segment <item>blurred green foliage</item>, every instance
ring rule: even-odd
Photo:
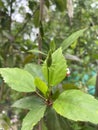
[[[28,63],[33,63],[31,62],[37,63],[38,59],[38,54],[33,52],[27,52],[30,50],[37,49],[38,47],[38,31],[34,31],[35,29],[40,27],[40,29],[43,33],[42,43],[42,52],[47,53],[49,49],[49,45],[54,38],[55,44],[56,42],[56,47],[59,47],[64,39],[71,35],[74,32],[80,29],[84,28],[88,28],[86,32],[77,40],[70,46],[64,51],[66,59],[67,59],[68,67],[70,68],[71,72],[71,77],[70,81],[76,80],[73,82],[77,83],[81,82],[84,86],[88,87],[88,85],[92,85],[92,81],[94,86],[95,79],[91,73],[94,71],[96,74],[98,67],[97,69],[98,63],[98,4],[97,0],[88,0],[90,1],[84,0],[73,0],[73,4],[74,12],[73,18],[68,17],[67,0],[47,0],[45,1],[44,14],[42,23],[39,22],[39,13],[40,9],[39,7],[40,3],[38,1],[34,0],[29,0],[26,2],[28,7],[30,11],[26,11],[26,6],[25,8],[21,2],[19,7],[19,0],[0,0],[0,68],[7,67],[24,67],[24,65],[26,69]],[[0,111],[5,110],[9,113],[13,113],[12,108],[9,108],[9,105],[17,99],[26,95],[25,93],[21,94],[14,92],[8,88],[6,86],[3,82],[1,78],[0,79]],[[20,16],[23,20],[21,22],[15,19],[16,14],[20,14]],[[83,77],[87,74],[89,78],[84,83]],[[19,118],[21,119],[24,115],[22,113]],[[42,60],[46,59],[43,55]],[[18,113],[21,111],[17,111],[14,113]],[[66,82],[67,78],[66,80],[63,82]],[[77,130],[78,128],[74,129]]]

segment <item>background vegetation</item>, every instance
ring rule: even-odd
[[[96,75],[98,68],[98,10],[98,0],[88,0],[90,1],[84,0],[55,0],[27,0],[29,1],[21,0],[0,0],[0,68],[9,67],[18,67],[23,68],[29,63],[43,63],[45,56],[39,55],[41,54],[36,53],[38,49],[46,54],[49,50],[49,46],[52,39],[56,44],[56,48],[60,46],[63,40],[69,36],[76,31],[84,28],[88,28],[82,36],[75,41],[72,45],[68,47],[64,53],[65,57],[67,60],[68,67],[71,71],[71,75],[63,81],[69,83],[69,87],[71,87],[71,84],[76,84],[85,91],[94,94],[94,88],[96,79]],[[23,118],[28,111],[23,111],[14,109],[10,107],[15,100],[27,95],[25,92],[21,94],[6,87],[1,77],[0,79],[0,108],[1,116],[0,122],[5,121],[6,126],[10,120],[16,119],[15,125],[16,124],[20,125]],[[73,129],[78,130],[84,129],[81,123],[75,123],[71,125],[73,125]],[[86,126],[85,130],[90,129],[95,130],[97,126]],[[29,50],[34,50],[30,52]]]

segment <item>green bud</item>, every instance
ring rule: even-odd
[[[50,67],[52,63],[52,55],[50,50],[48,54],[47,60],[46,63],[47,61],[47,66]]]

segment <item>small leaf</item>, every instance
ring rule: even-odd
[[[81,92],[83,91],[77,90],[68,90],[64,92],[63,92],[54,103],[53,106],[53,107],[57,113],[58,113],[64,117],[65,117],[72,120],[77,121],[87,121],[91,122],[95,124],[98,124],[98,101],[92,96],[88,94]]]
[[[47,67],[50,67],[52,63],[52,53],[53,52],[49,51],[46,62],[47,63]]]
[[[0,74],[1,74],[6,84],[7,83],[9,86],[10,87],[15,90],[21,92],[31,92],[35,91],[35,88],[33,76],[28,72],[22,69],[16,68],[1,68],[0,70]]]
[[[46,106],[44,105],[40,107],[35,107],[37,108],[33,109],[29,112],[28,113],[24,119],[23,120],[22,126],[21,130],[32,130],[34,126],[39,122],[37,121],[41,121],[40,120],[44,115],[45,109],[46,111]]]
[[[39,53],[46,56],[46,55],[48,55],[43,52],[36,49],[31,50],[27,51],[33,53],[38,53],[39,55]]]
[[[50,43],[50,49],[53,53],[54,52],[56,48],[56,45],[53,39]]]
[[[35,27],[38,27],[40,23],[39,20],[39,9],[37,9],[37,10],[34,14],[34,19],[33,24],[34,22]]]
[[[83,29],[75,32],[62,42],[61,46],[63,51],[69,47],[74,41],[75,43],[75,39],[76,41],[83,33],[86,29]]]
[[[39,107],[39,108],[43,106],[44,104],[45,106],[45,104],[42,99],[34,95],[32,96],[26,97],[19,100],[15,102],[12,106],[13,107],[24,109],[26,109],[30,110],[35,109]]]
[[[62,49],[60,48],[56,50],[52,55],[52,63],[50,67],[48,68],[49,70],[49,84],[50,86],[54,86],[61,82],[65,77],[66,73],[67,65],[66,66],[66,61],[62,53]],[[46,60],[43,65],[43,73],[48,83],[48,76],[47,65]]]
[[[35,84],[38,89],[46,96],[48,89],[48,87],[45,82],[43,82],[40,78],[36,77],[38,78],[35,78]]]
[[[71,83],[65,83],[67,84],[63,84],[62,88],[65,90],[74,89],[79,89],[75,84]]]
[[[66,8],[66,0],[54,0],[55,3],[57,7],[60,11],[64,11]]]

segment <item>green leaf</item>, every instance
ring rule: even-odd
[[[79,89],[75,84],[71,83],[65,83],[67,84],[63,84],[62,87],[64,90],[75,89]]]
[[[39,107],[39,108],[43,106],[44,104],[45,106],[45,104],[42,99],[34,95],[32,96],[26,97],[19,100],[15,102],[12,106],[13,107],[19,108],[26,109],[30,110],[35,109]]]
[[[26,64],[24,68],[25,70],[32,74],[34,78],[39,77],[43,80],[44,80],[44,77],[42,73],[42,69],[40,65],[29,63],[30,64]]]
[[[34,21],[33,22],[36,28],[37,27],[38,27],[40,23],[39,20],[39,9],[37,9],[37,10],[34,14],[34,20],[33,18]]]
[[[34,50],[29,50],[28,52],[36,53],[40,54],[39,53],[46,56],[46,55],[48,55],[43,52],[36,49],[32,49]]]
[[[81,92],[83,91],[75,90],[68,90],[64,92],[63,92],[54,103],[53,106],[53,107],[57,113],[58,113],[64,117],[65,117],[72,120],[77,121],[87,121],[91,122],[95,124],[98,124],[98,101],[92,96],[88,94]]]
[[[64,11],[66,8],[66,0],[54,0],[55,3],[57,7],[60,11]]]
[[[50,49],[53,53],[54,52],[56,48],[56,45],[53,39],[50,43]]]
[[[29,112],[28,113],[24,119],[23,120],[22,126],[21,130],[32,130],[34,126],[39,122],[37,121],[41,121],[40,120],[44,115],[45,109],[46,111],[46,106],[44,105],[40,107],[40,104],[39,107],[34,108],[36,109],[33,109]]]
[[[37,77],[36,79],[35,77],[35,84],[38,89],[46,96],[48,89],[48,87],[45,82],[41,80],[41,79]]]
[[[65,77],[66,73],[66,67],[67,69],[66,61],[62,53],[62,49],[60,48],[56,50],[52,55],[52,63],[50,67],[48,68],[49,70],[49,84],[50,86],[54,86],[61,82]],[[47,65],[46,60],[43,65],[43,73],[48,83],[48,76]]]
[[[35,88],[33,76],[28,72],[22,69],[16,68],[1,68],[0,70],[0,74],[1,74],[4,80],[4,82],[8,84],[9,86],[10,87],[15,90],[21,92],[31,92],[35,91]]]
[[[71,127],[71,125],[68,125],[68,120],[65,118],[57,114],[53,108],[48,108],[46,113],[45,116],[45,122],[48,129],[49,130],[72,130]]]
[[[63,51],[69,47],[74,41],[75,43],[75,39],[76,41],[83,33],[86,29],[83,29],[75,32],[62,42],[61,46]]]
[[[45,4],[47,7],[48,9],[50,6],[50,1],[49,0],[45,0]]]

